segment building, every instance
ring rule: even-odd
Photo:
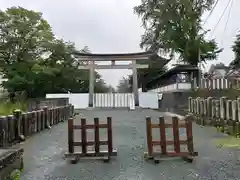
[[[212,65],[210,68],[208,72],[204,74],[204,77],[207,78],[219,78],[217,79],[224,78],[229,78],[240,79],[240,69],[236,69],[234,70],[227,66],[222,63],[218,63],[220,64]]]

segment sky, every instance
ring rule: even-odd
[[[18,6],[37,11],[42,12],[44,17],[52,27],[54,32],[58,38],[62,38],[67,41],[71,41],[75,43],[77,48],[80,49],[87,45],[90,49],[92,53],[129,53],[142,51],[139,46],[141,36],[144,32],[144,30],[141,26],[141,19],[133,13],[133,7],[140,4],[141,0],[58,0],[43,0],[39,1],[35,0],[0,0],[0,8],[4,10],[5,9],[12,6]],[[205,29],[215,30],[210,33],[209,38],[215,38],[220,47],[224,49],[217,60],[209,62],[205,70],[208,70],[211,64],[222,62],[228,65],[229,63],[234,57],[231,47],[240,26],[235,19],[236,18],[240,17],[240,12],[237,7],[240,6],[240,0],[233,0],[233,4],[227,25],[226,24],[228,17],[228,12],[231,8],[228,8],[222,19],[216,28],[215,27],[229,0],[219,0],[219,2],[212,14],[204,26]],[[101,70],[99,71],[106,83],[116,87],[121,77],[131,74],[131,70]],[[206,13],[203,17],[204,20],[207,15]],[[173,61],[170,65],[174,63]]]

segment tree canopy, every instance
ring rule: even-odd
[[[77,51],[73,42],[65,42],[63,39],[57,39],[54,35],[51,27],[46,20],[44,20],[41,13],[19,7],[12,7],[4,11],[0,11],[0,61],[1,75],[7,80],[1,85],[10,92],[25,92],[28,97],[43,97],[47,93],[76,92],[88,92],[89,75],[88,70],[79,70],[78,65],[85,62],[79,62],[72,54]],[[95,89],[98,92],[104,92],[108,91],[108,87],[102,79],[100,75],[96,72],[96,81],[97,81]],[[89,47],[85,46],[81,51],[86,53],[90,53]]]
[[[236,37],[236,41],[235,39],[234,44],[232,48],[235,55],[235,56],[234,60],[230,63],[230,67],[234,69],[239,69],[240,67],[240,33],[238,33]]]
[[[199,62],[205,62],[216,58],[218,53],[222,51],[218,49],[215,40],[206,40],[205,36],[207,32],[202,28],[201,19],[203,13],[211,9],[213,4],[214,4],[214,0],[167,0],[141,0],[141,4],[133,9],[137,15],[142,18],[143,26],[145,28],[145,32],[142,36],[142,40],[140,46],[145,49],[157,52],[169,53],[172,56],[179,53],[181,60],[195,66],[197,66]],[[200,52],[201,56],[198,56]]]

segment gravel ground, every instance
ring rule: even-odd
[[[240,179],[240,162],[237,162],[232,154],[233,150],[216,148],[215,140],[224,136],[215,132],[217,131],[209,127],[202,128],[197,125],[193,126],[195,150],[200,154],[193,163],[187,163],[178,159],[164,161],[157,165],[144,161],[143,154],[146,150],[146,135],[145,116],[151,116],[153,120],[157,120],[157,116],[164,116],[164,113],[147,109],[145,110],[128,111],[126,110],[83,110],[76,120],[83,116],[92,121],[94,117],[99,117],[101,122],[106,121],[107,116],[112,117],[113,129],[113,138],[114,148],[117,148],[118,156],[110,161],[110,163],[104,163],[100,161],[81,161],[76,164],[70,164],[63,156],[67,149],[67,122],[58,125],[54,127],[49,131],[45,131],[29,139],[24,143],[25,155],[25,171],[21,179],[22,180],[98,180],[178,180],[192,180],[196,179],[207,180],[235,180]],[[154,137],[158,136],[159,132],[154,132]],[[171,132],[168,132],[168,137],[171,138]],[[76,133],[76,138],[80,139]],[[184,135],[183,130],[180,134]],[[106,134],[103,131],[102,135]]]

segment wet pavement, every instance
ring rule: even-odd
[[[44,131],[28,139],[23,145],[25,150],[24,158],[25,168],[21,180],[160,180],[192,180],[196,179],[200,180],[236,180],[240,179],[240,162],[236,161],[233,155],[233,150],[218,148],[216,145],[215,140],[225,136],[216,132],[216,130],[210,127],[201,128],[200,126],[194,124],[193,128],[195,149],[200,154],[193,163],[187,163],[179,159],[163,161],[156,165],[145,161],[143,155],[146,150],[146,133],[145,116],[151,116],[153,121],[158,119],[156,118],[165,114],[151,109],[133,111],[121,110],[85,110],[76,118],[79,119],[82,115],[92,122],[94,117],[99,117],[101,122],[106,122],[106,116],[112,117],[113,131],[113,143],[118,152],[118,156],[110,161],[110,163],[104,163],[101,161],[81,161],[76,164],[71,164],[64,158],[64,153],[67,152],[67,122],[58,125],[49,130]],[[160,133],[154,132],[154,137]],[[171,132],[169,132],[169,137],[171,137]]]

